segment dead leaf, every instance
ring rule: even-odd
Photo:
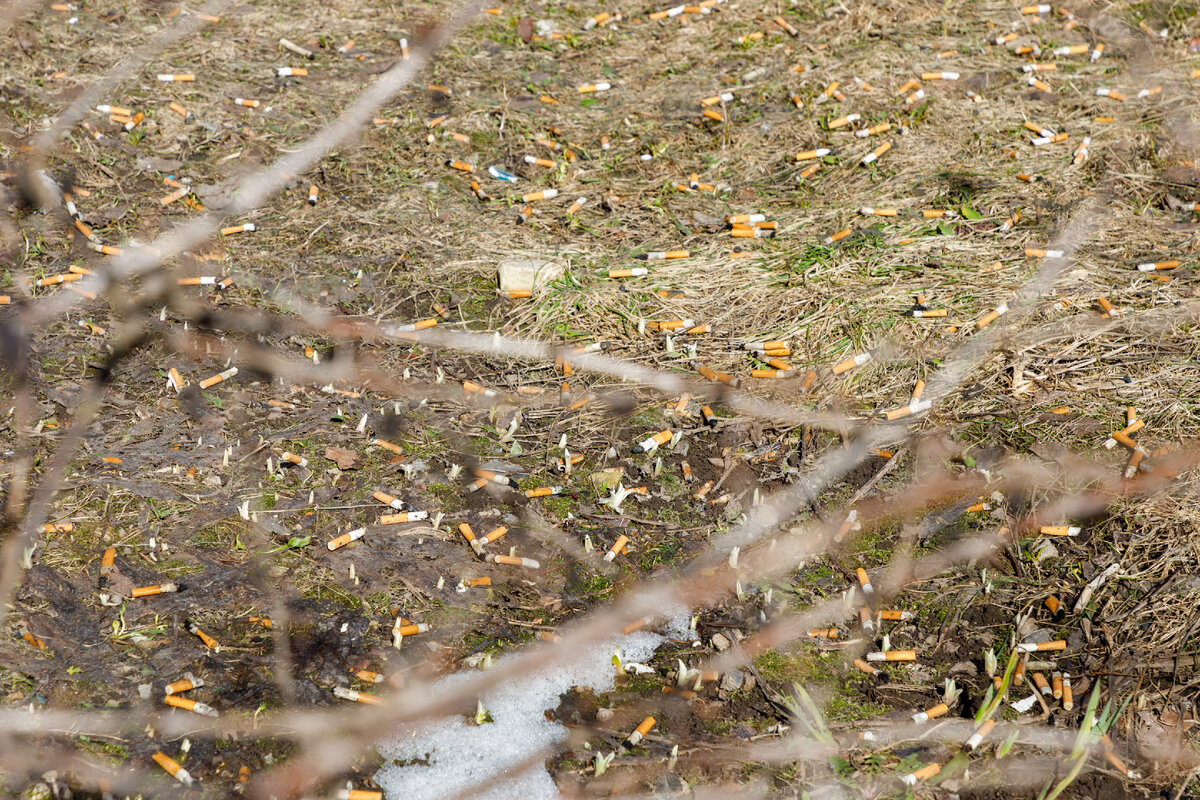
[[[325,458],[334,461],[337,465],[339,469],[344,470],[356,469],[360,463],[359,455],[356,452],[346,449],[334,447],[327,447],[325,453]]]

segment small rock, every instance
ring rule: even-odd
[[[967,661],[960,661],[951,666],[948,672],[952,675],[957,674],[964,674],[974,676],[978,674],[978,668],[973,662]]]
[[[658,797],[673,797],[685,793],[689,787],[683,780],[673,773],[662,773],[655,779],[653,796]]]
[[[712,635],[710,642],[717,652],[723,652],[729,649],[732,644],[728,637],[720,633]]]
[[[533,291],[561,277],[565,270],[564,265],[556,261],[544,259],[508,259],[498,263],[498,274],[499,288],[502,292],[519,291]]]
[[[719,686],[722,691],[731,692],[743,688],[745,681],[745,674],[740,670],[734,669],[722,675]]]

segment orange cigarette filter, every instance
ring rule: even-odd
[[[380,447],[396,454],[402,454],[403,452],[401,447],[393,443],[380,439],[374,439],[371,443],[372,445]]]
[[[72,532],[74,528],[73,522],[60,522],[58,523],[47,523],[42,526],[42,531],[45,533],[62,532]]]
[[[212,637],[199,628],[196,624],[193,623],[188,625],[189,632],[198,637],[203,642],[206,647],[215,651],[220,651],[220,644]]]
[[[1054,640],[1052,641],[1033,643],[1019,643],[1017,646],[1018,651],[1028,653],[1035,652],[1066,651],[1067,644],[1065,640]]]
[[[873,652],[867,654],[867,661],[897,662],[902,661],[916,661],[916,650],[890,650],[885,652]]]
[[[383,792],[379,791],[356,789],[343,789],[338,792],[337,796],[338,800],[382,800],[383,796]],[[499,13],[499,9],[484,9],[490,13]]]
[[[210,706],[204,703],[194,700],[174,695],[166,695],[163,700],[166,705],[190,711],[207,716],[218,716],[218,712]]]
[[[629,541],[628,537],[624,535],[620,535],[604,556],[604,561],[611,563],[619,553],[621,553]]]
[[[156,751],[151,758],[170,775],[185,785],[190,786],[194,783],[190,774],[176,761],[160,751]]]
[[[174,583],[167,583],[163,584],[159,584],[134,588],[131,592],[131,597],[136,598],[147,597],[167,593],[173,593],[178,591],[178,586]]]
[[[838,632],[836,628],[830,628],[826,629],[810,629],[807,633],[810,638],[834,639],[838,638]]]
[[[383,705],[383,699],[377,696],[338,686],[333,689],[334,696],[343,699],[364,704],[379,705]]]
[[[177,694],[180,692],[187,692],[204,685],[204,680],[197,678],[192,678],[190,676],[181,680],[177,680],[171,684],[167,684],[166,694]]]
[[[869,675],[875,676],[879,676],[883,674],[880,670],[862,659],[853,659],[853,665],[859,670]]]
[[[494,542],[505,536],[508,531],[506,527],[501,526],[494,529],[484,536],[479,538],[478,540],[481,546],[483,546]]]
[[[446,162],[446,166],[456,170],[471,173],[475,171],[475,166],[460,160],[450,160]]]

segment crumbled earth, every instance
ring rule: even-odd
[[[721,790],[836,797],[1178,797],[1194,793],[1200,540],[1197,534],[1197,86],[1200,58],[1196,8],[1172,3],[1068,4],[1037,15],[990,3],[705,3],[659,19],[665,9],[517,2],[476,17],[359,131],[254,209],[238,214],[241,181],[296,150],[435,36],[456,9],[444,4],[100,3],[37,6],[0,21],[1,339],[0,491],[6,596],[0,644],[0,788],[30,797],[178,792],[153,755],[174,757],[205,794],[333,795],[348,784],[369,791],[380,762],[368,739],[314,783],[280,785],[321,751],[321,732],[289,727],[293,711],[363,712],[334,687],[382,696],[491,662],[662,580],[733,575],[693,608],[699,644],[670,639],[642,673],[622,674],[612,694],[568,693],[551,713],[571,734],[546,764],[564,794],[593,796]],[[139,250],[211,210],[235,227],[135,275],[98,282],[119,259],[87,245]],[[1031,673],[1070,672],[1076,703],[1012,707],[1034,691],[1009,679],[1015,642],[1056,642],[1066,649],[1031,655]],[[91,107],[46,148],[38,135],[127,55],[146,57],[96,99],[144,116],[131,126]],[[552,262],[562,270],[524,297],[497,286],[497,265],[517,258]],[[214,707],[222,722],[163,704],[166,685],[192,673],[205,684],[179,695]],[[480,552],[537,560],[536,568],[488,562],[469,547],[461,529],[508,532]],[[813,489],[762,531],[755,512],[806,485]],[[885,649],[917,652],[867,675],[854,660]],[[973,754],[962,745],[987,707],[1000,724]],[[864,630],[859,608],[912,612]],[[950,696],[947,713],[918,726],[911,716]],[[1144,427],[1107,446],[1130,409]],[[942,771],[908,789],[900,778],[931,763]],[[648,714],[656,724],[638,746],[621,744]],[[729,217],[748,213],[777,226],[733,228]],[[429,628],[392,641],[397,617]],[[671,435],[646,454],[635,445],[664,430]],[[134,589],[165,584],[178,591],[134,597]],[[992,708],[994,672],[1010,701]],[[333,551],[327,543],[358,529],[362,537]],[[746,346],[786,341],[778,357]],[[384,524],[404,508],[429,518]],[[1086,732],[1093,713],[1111,740]],[[1045,127],[1067,139],[1033,144]],[[637,258],[678,249],[686,258]]]

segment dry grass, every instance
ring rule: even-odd
[[[1185,794],[1196,764],[1197,486],[1195,215],[1177,206],[1197,199],[1193,14],[1181,4],[1097,4],[1034,20],[1002,5],[845,2],[788,7],[733,4],[660,22],[638,18],[581,32],[594,8],[507,6],[450,39],[470,9],[407,6],[394,29],[387,4],[238,7],[210,25],[161,5],[89,4],[70,26],[52,9],[2,11],[7,219],[0,230],[6,371],[0,495],[5,500],[1,663],[5,791],[18,792],[52,766],[71,786],[170,791],[148,756],[193,742],[186,764],[208,792],[227,792],[246,763],[255,796],[301,796],[348,779],[370,785],[372,739],[400,720],[459,710],[465,699],[558,655],[526,645],[538,630],[560,629],[571,648],[679,599],[697,611],[706,647],[655,657],[664,682],[676,658],[757,677],[757,691],[712,690],[687,705],[631,679],[609,698],[625,728],[581,725],[551,770],[565,793],[641,793],[672,769],[696,788],[749,794],[898,796],[896,776],[936,760],[945,772],[919,793],[982,797],[995,786],[1032,798],[1069,773],[1072,796]],[[981,649],[999,653],[1034,630],[1069,642],[1061,663],[1078,681],[1075,710],[998,711],[1003,726],[970,762],[957,750],[987,692]],[[858,680],[849,659],[878,646],[840,595],[865,566],[886,601],[919,614],[889,631],[893,647],[920,649],[920,663],[890,668],[883,684]],[[139,683],[158,688],[185,667],[205,673],[225,718],[211,727],[137,699]],[[1139,781],[1071,753],[1092,686],[1121,713],[1109,732]],[[489,531],[505,515],[512,545],[547,565],[535,576],[482,565],[461,545],[458,523]],[[525,301],[495,295],[495,262],[530,254],[562,260],[566,276]],[[495,460],[529,475],[521,486],[566,485],[565,495],[538,502],[498,489],[464,495],[452,467]],[[370,666],[394,678],[389,706],[371,715],[321,708],[350,671]],[[175,578],[189,585],[178,596],[105,608],[93,589],[104,548],[118,547],[119,590]],[[93,254],[33,176],[44,164],[60,182],[89,190],[77,205],[103,242],[129,249],[115,260]],[[1104,58],[1057,57],[1049,96],[1027,86],[1015,48],[1099,42]],[[426,681],[479,652],[524,649],[523,660],[479,674],[460,694],[429,694]],[[606,750],[646,713],[662,720],[649,742],[597,777],[582,744]],[[790,338],[799,377],[757,381],[745,343]],[[390,491],[443,520],[397,533],[375,524],[374,490]],[[1128,452],[1101,446],[1129,405],[1147,425],[1135,437],[1150,455],[1134,480],[1122,478]],[[616,465],[649,493],[614,515],[588,477]],[[952,675],[966,689],[957,724],[907,726]],[[809,685],[837,737],[819,742],[785,704],[794,679]],[[394,610],[435,625],[433,653],[388,648]],[[755,211],[779,222],[774,239],[730,239],[723,217]],[[72,265],[91,267],[97,301],[35,283]],[[624,282],[607,278],[643,252],[679,248],[692,254]],[[161,389],[169,365],[194,382],[230,364],[243,374],[206,392]],[[128,135],[89,110],[96,99],[145,111],[148,120]],[[275,45],[281,36],[314,46],[308,79],[274,79],[276,67],[306,63]],[[632,443],[667,427],[685,432],[681,448],[627,458]],[[572,356],[571,397],[560,399],[556,352],[601,340],[604,354]],[[917,380],[928,381],[928,413],[889,424],[882,414],[907,403]],[[451,313],[416,342],[387,336],[388,326],[432,317],[438,305]],[[1085,530],[1039,558],[1038,526],[1069,521]],[[912,76],[948,69],[961,80],[922,82],[926,98],[908,104],[895,90]],[[221,293],[175,287],[174,277],[231,274],[237,283]],[[663,337],[651,323],[682,318],[713,326],[710,335]],[[607,568],[582,543],[606,549],[620,533],[633,535],[631,552]],[[194,199],[161,207],[168,173],[193,179]],[[1067,142],[1032,148],[1025,120],[1070,133]],[[450,159],[467,159],[494,200],[480,203]],[[733,91],[721,123],[703,120],[698,99]],[[367,543],[329,554],[322,542],[364,524]],[[555,471],[562,436],[587,459],[566,477]],[[522,191],[560,189],[519,226]],[[549,20],[562,36],[522,41],[520,20]],[[1082,586],[1113,563],[1122,571],[1076,609]],[[183,627],[192,619],[227,646],[206,654]],[[834,150],[808,178],[794,154],[823,145]],[[817,647],[806,631],[837,624],[850,641]],[[342,470],[323,456],[329,445],[354,450],[362,464]],[[919,293],[947,317],[918,320],[904,314]],[[457,580],[490,575],[487,597],[454,593]],[[737,390],[699,378],[697,363],[738,376]],[[308,469],[268,470],[285,449],[310,459]],[[462,395],[463,379],[504,392],[497,402]],[[734,629],[747,638],[723,655],[706,643]],[[853,507],[863,526],[842,542],[832,538]],[[195,84],[158,84],[155,72],[197,72]],[[522,175],[516,188],[486,177],[493,163]],[[871,362],[836,376],[832,364],[870,350]],[[696,399],[713,404],[722,419],[711,431],[699,419]],[[212,238],[218,226],[250,221],[258,232]],[[1136,263],[1179,259],[1171,273],[1138,273]],[[1073,608],[1053,621],[1042,604],[1051,593]],[[980,332],[974,322],[1004,302],[1011,311]],[[849,131],[884,121],[894,130],[864,140]],[[1026,259],[1025,248],[1062,248],[1064,259]],[[127,245],[153,241],[168,251],[162,262]],[[868,168],[859,159],[885,139],[894,146]],[[37,533],[47,519],[74,522],[71,533]],[[577,154],[574,162],[534,141],[547,136]],[[614,90],[581,96],[574,87],[602,79]],[[900,217],[861,216],[861,206],[900,208]],[[375,436],[401,445],[397,459],[369,444]],[[793,40],[770,20],[778,13],[803,32]],[[195,125],[166,109],[174,99],[195,112]],[[716,193],[679,192],[693,174]],[[862,122],[830,131],[828,121],[850,112]],[[683,416],[668,410],[684,391],[695,399]],[[1124,104],[1094,95],[1099,86],[1127,93]],[[521,163],[526,154],[557,159],[552,169]],[[1092,138],[1086,162],[1070,158],[1084,135]],[[245,622],[252,614],[274,617],[274,632]],[[80,115],[107,135],[97,140],[75,124]],[[400,61],[399,36],[413,45],[413,62]],[[333,51],[351,37],[361,60]],[[1124,313],[1100,315],[1100,296]],[[837,80],[844,103],[823,94]]]

